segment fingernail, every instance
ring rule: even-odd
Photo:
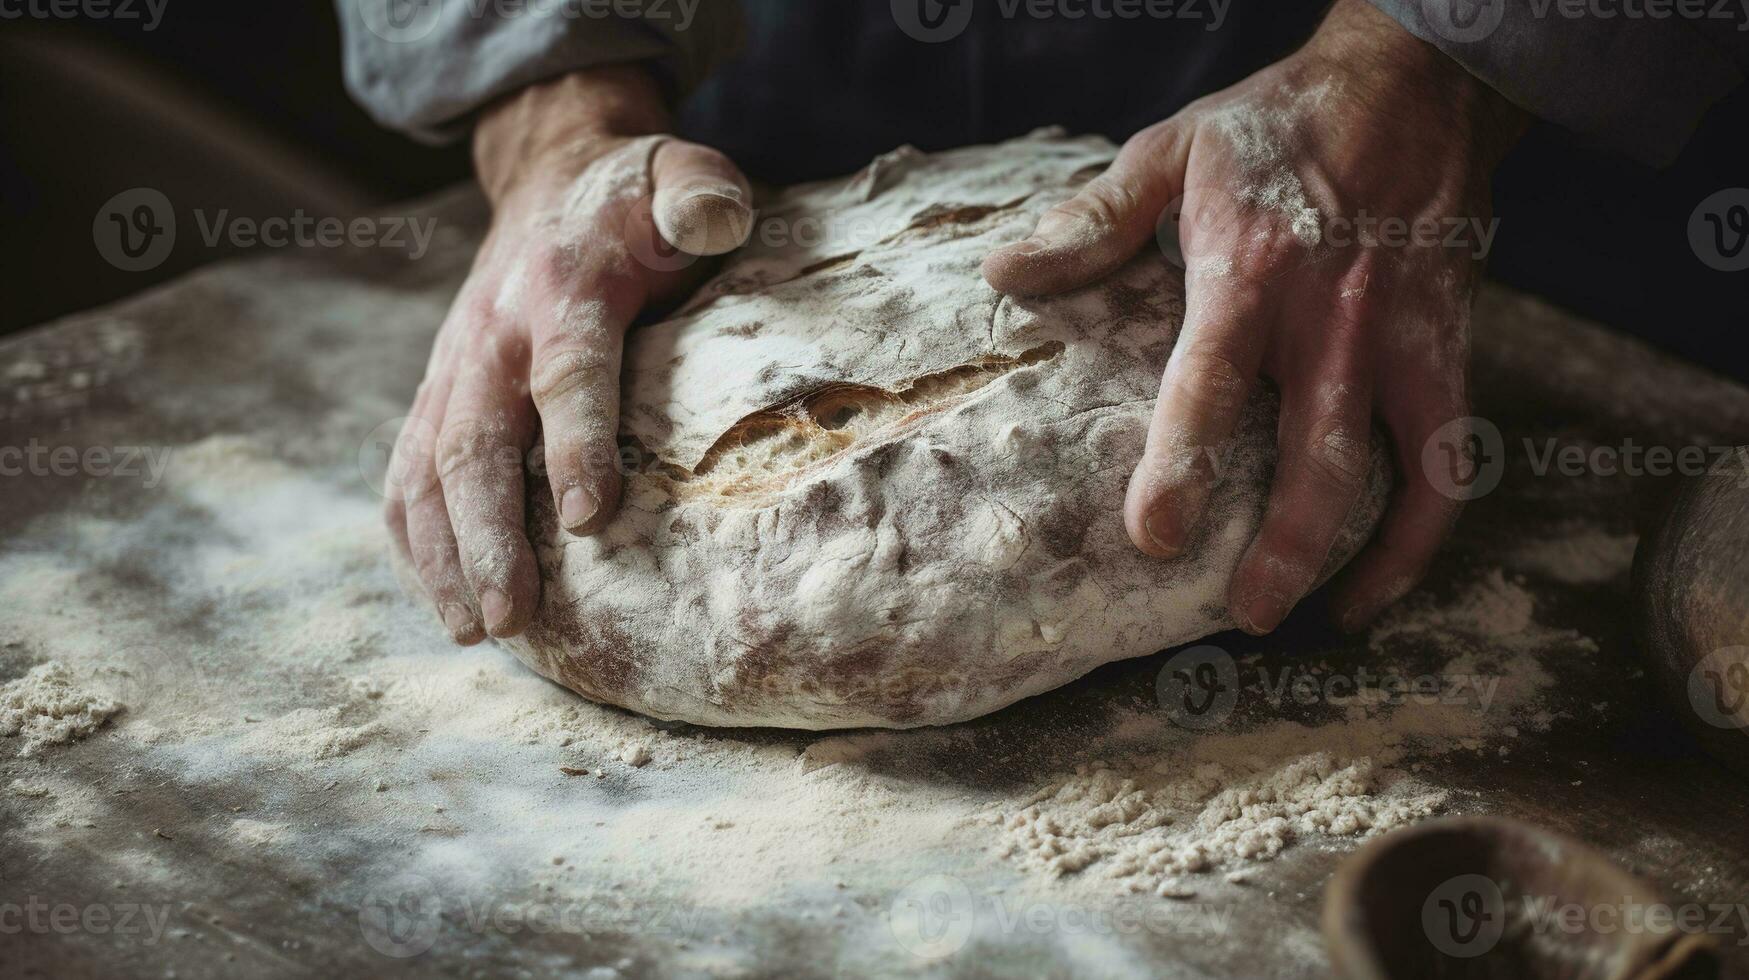
[[[1343,613],[1339,620],[1339,628],[1346,633],[1357,633],[1366,628],[1374,617],[1364,606],[1355,606]]]
[[[453,638],[459,638],[470,632],[473,625],[471,613],[464,606],[454,603],[448,603],[442,609],[442,620]]]
[[[1033,237],[1006,247],[1006,251],[1019,255],[1032,255],[1046,248],[1046,243],[1041,239]]]
[[[488,632],[496,634],[510,616],[511,606],[507,597],[498,589],[488,589],[481,595],[481,606]]]
[[[1240,627],[1252,635],[1264,635],[1274,630],[1288,614],[1289,606],[1284,598],[1274,593],[1266,592],[1255,595],[1242,605]]]
[[[1151,541],[1161,553],[1161,557],[1175,557],[1182,551],[1182,542],[1176,523],[1165,510],[1155,510],[1145,519],[1144,527]]]
[[[1097,236],[1100,226],[1084,214],[1048,212],[1035,228],[1030,240],[1040,243],[1041,247],[1060,246],[1078,244],[1091,244],[1093,238]]]
[[[573,530],[584,525],[595,516],[599,506],[594,497],[581,487],[573,487],[564,493],[561,503],[561,520],[565,527]]]

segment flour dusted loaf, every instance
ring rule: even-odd
[[[1224,587],[1260,520],[1274,457],[1275,399],[1261,393],[1247,411],[1199,538],[1185,558],[1160,562],[1133,548],[1120,521],[1126,482],[1140,455],[1160,377],[1183,317],[1183,275],[1151,248],[1102,285],[1038,301],[1000,296],[981,279],[980,262],[996,246],[1026,237],[1042,213],[1103,169],[1115,153],[1108,141],[1041,133],[1000,145],[928,155],[904,147],[852,177],[795,188],[770,201],[749,244],[674,317],[632,332],[625,359],[621,441],[629,464],[622,513],[601,535],[577,539],[558,527],[544,486],[531,493],[531,523],[544,583],[535,625],[507,645],[536,671],[588,697],[664,719],[719,726],[906,727],[963,721],[1066,683],[1107,662],[1145,655],[1228,628]],[[1373,488],[1351,518],[1333,558],[1345,560],[1366,537],[1381,510],[1389,473],[1383,453],[1375,455]]]

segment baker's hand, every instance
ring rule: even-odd
[[[723,253],[742,243],[752,224],[748,183],[727,158],[710,149],[662,137],[667,123],[657,85],[637,66],[620,66],[582,72],[532,87],[494,107],[481,120],[473,143],[478,174],[494,211],[491,228],[436,339],[430,362],[391,462],[386,521],[452,637],[461,644],[517,634],[527,626],[539,598],[538,570],[524,525],[525,477],[537,480],[541,461],[561,522],[573,534],[598,531],[616,510],[621,489],[617,440],[622,335],[643,306],[676,292],[687,278],[688,256]],[[532,453],[539,425],[545,454]]]
[[[1482,256],[1493,235],[1488,176],[1526,123],[1520,111],[1362,0],[1338,0],[1320,30],[1302,51],[1132,137],[1108,171],[1042,219],[1032,238],[992,253],[984,273],[998,291],[1049,294],[1095,282],[1156,241],[1157,222],[1182,204],[1176,239],[1186,266],[1187,307],[1182,334],[1167,364],[1143,456],[1129,484],[1123,517],[1130,537],[1146,554],[1169,559],[1186,547],[1217,481],[1223,450],[1261,374],[1279,387],[1278,461],[1263,523],[1232,579],[1228,599],[1233,618],[1250,633],[1269,633],[1313,587],[1344,521],[1366,486],[1370,437],[1375,418],[1391,436],[1401,478],[1380,529],[1335,587],[1333,609],[1342,627],[1357,630],[1415,586],[1457,517],[1461,504],[1438,491],[1421,466],[1423,444],[1445,424],[1468,415],[1469,307]]]

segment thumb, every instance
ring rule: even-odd
[[[1047,295],[1073,289],[1104,278],[1134,256],[1155,234],[1160,216],[1181,192],[1189,141],[1168,123],[1146,129],[1129,140],[1106,172],[1088,182],[1075,197],[1047,211],[1029,238],[991,253],[982,267],[987,282],[1001,293],[1024,295]]]
[[[698,256],[713,256],[731,251],[746,242],[753,225],[750,185],[737,167],[722,153],[710,148],[678,140],[667,140],[658,149],[650,166],[654,192],[652,210],[657,229],[669,244],[686,253]]]

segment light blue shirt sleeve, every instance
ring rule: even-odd
[[[674,101],[686,94],[740,43],[741,12],[735,0],[336,0],[341,27],[346,87],[378,122],[429,143],[446,142],[466,135],[484,105],[531,84],[575,70],[606,64],[647,61]]]

